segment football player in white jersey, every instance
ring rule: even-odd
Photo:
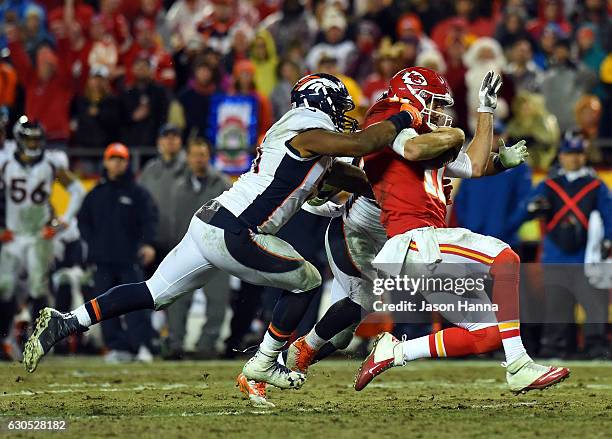
[[[16,146],[13,151],[5,151],[0,158],[0,177],[3,189],[4,213],[0,230],[0,239],[2,246],[0,253],[0,320],[3,324],[0,330],[0,337],[5,337],[12,321],[15,305],[15,286],[18,275],[24,271],[27,275],[29,296],[32,316],[37,316],[40,310],[46,306],[49,294],[49,269],[52,261],[53,237],[58,230],[72,219],[80,207],[85,192],[80,182],[72,176],[68,170],[68,161],[64,152],[44,150],[45,135],[41,125],[22,116],[15,125],[13,130]],[[50,202],[52,186],[56,179],[70,192],[70,200],[66,213],[60,218],[55,218]]]
[[[331,169],[333,156],[360,156],[382,149],[393,142],[398,133],[410,125],[414,115],[403,111],[360,132],[355,132],[357,122],[345,114],[355,106],[344,84],[334,76],[320,73],[306,76],[295,83],[291,94],[292,108],[268,130],[249,171],[238,179],[230,189],[197,211],[184,238],[166,257],[151,278],[141,283],[117,286],[66,315],[47,307],[41,312],[35,330],[24,349],[24,365],[27,371],[33,372],[41,359],[57,341],[72,333],[84,330],[94,323],[138,309],[166,307],[182,294],[204,286],[210,277],[220,269],[250,283],[278,287],[285,290],[277,302],[271,324],[258,351],[243,368],[244,380],[265,382],[280,388],[300,388],[306,376],[277,363],[277,356],[298,324],[316,289],[321,284],[321,276],[312,264],[304,259],[291,245],[274,235],[317,190],[319,184]],[[432,148],[424,151],[417,143],[405,147],[410,160],[434,158],[446,149]]]

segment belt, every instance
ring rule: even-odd
[[[251,228],[237,218],[237,217],[224,207],[216,200],[211,200],[206,203],[196,212],[195,216],[203,222],[222,229],[235,233],[239,233],[244,230]]]

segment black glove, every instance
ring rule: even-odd
[[[551,206],[548,200],[544,197],[536,197],[527,204],[527,212],[533,216],[545,216],[551,211]]]
[[[609,258],[612,254],[612,240],[608,239],[604,239],[602,242],[601,247],[601,260],[604,261]]]

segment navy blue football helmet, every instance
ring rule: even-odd
[[[36,159],[42,155],[46,141],[45,132],[41,124],[36,121],[31,121],[25,115],[20,117],[13,127],[13,135],[17,145],[17,151],[30,159]]]
[[[332,75],[324,73],[315,73],[306,76],[297,81],[291,92],[291,102],[293,107],[305,107],[316,108],[328,114],[339,131],[355,132],[358,127],[358,123],[356,119],[346,115],[346,112],[353,110],[355,105],[346,87],[342,81],[336,77]]]

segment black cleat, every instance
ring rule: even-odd
[[[88,328],[81,326],[75,316],[69,313],[63,314],[56,310],[51,308],[45,308],[40,311],[33,333],[25,344],[23,356],[23,362],[26,371],[31,373],[35,371],[40,360],[58,342],[71,334],[86,331]]]

